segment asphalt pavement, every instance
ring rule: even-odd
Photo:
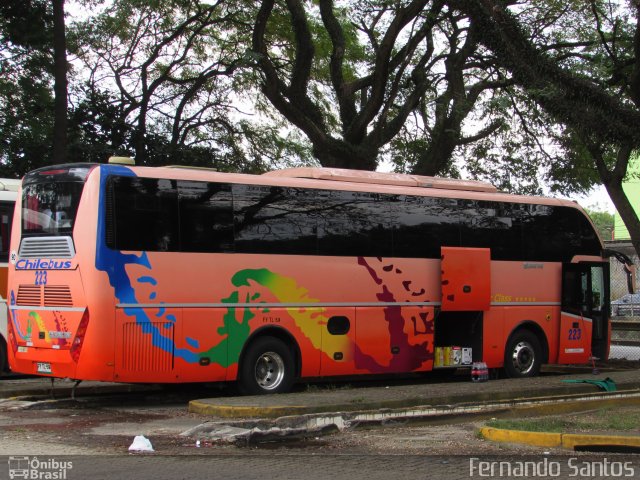
[[[425,374],[423,378],[406,383],[392,381],[370,384],[337,382],[326,384],[313,384],[294,393],[272,395],[217,397],[192,400],[188,406],[191,412],[229,418],[264,417],[346,411],[408,408],[422,406],[469,404],[574,395],[589,394],[601,391],[594,383],[567,383],[562,380],[584,380],[588,382],[603,380],[610,377],[615,383],[618,391],[640,391],[640,370],[604,371],[594,376],[589,368],[570,374],[563,374],[558,370],[533,378],[515,379],[500,379],[479,383],[472,382],[469,376],[464,375],[464,370],[454,378],[444,381],[436,376]]]
[[[570,374],[556,370],[534,378],[516,379],[495,379],[480,383],[472,382],[463,372],[446,382],[427,374],[419,381],[400,383],[389,381],[371,385],[336,383],[309,386],[297,392],[277,395],[219,397],[189,401],[189,412],[212,416],[213,420],[196,428],[191,434],[202,435],[211,439],[240,442],[278,441],[284,437],[313,435],[339,430],[409,422],[453,422],[457,417],[526,416],[567,414],[601,408],[640,405],[640,370],[606,371],[594,374],[591,369],[584,368]],[[640,437],[608,432],[599,435],[539,433],[484,428],[479,433],[488,440],[573,449],[584,448],[622,449],[625,453],[640,452]]]
[[[344,411],[407,408],[419,406],[464,404],[586,394],[602,391],[594,382],[612,378],[618,391],[640,391],[640,369],[602,370],[595,376],[589,368],[558,368],[549,367],[538,377],[519,379],[494,379],[479,383],[472,382],[464,369],[454,377],[446,379],[427,373],[420,377],[379,379],[374,381],[359,379],[326,381],[300,385],[292,393],[254,396],[229,395],[228,391],[219,396],[214,389],[209,397],[189,401],[189,410],[195,413],[231,418],[262,417]],[[51,378],[42,377],[18,378],[6,377],[0,381],[0,398],[50,396],[52,385]],[[123,393],[161,391],[163,386],[153,384],[132,384],[85,381],[76,386],[75,393],[77,397]],[[53,396],[58,399],[70,396],[76,382],[57,378],[53,384]],[[563,380],[582,380],[590,383],[568,383]]]
[[[464,415],[517,409],[516,416],[528,409],[527,415],[536,414],[543,415],[571,412],[578,408],[600,408],[605,405],[640,405],[640,369],[616,370],[605,370],[596,375],[589,368],[569,369],[549,369],[539,377],[520,379],[494,379],[479,383],[473,382],[463,369],[454,377],[444,380],[436,375],[397,379],[392,378],[370,381],[337,379],[333,381],[300,385],[292,393],[255,396],[234,396],[227,392],[189,401],[188,408],[190,412],[211,417],[211,424],[203,428],[211,433],[220,431],[220,425],[224,423],[226,431],[230,425],[235,435],[253,435],[260,429],[270,429],[280,435],[287,430],[296,434],[311,430],[321,432],[329,425],[339,428],[356,423],[383,424],[390,419],[423,418],[429,416]],[[51,392],[51,378],[10,379],[0,380],[0,399],[17,398],[49,397]],[[163,386],[89,382],[81,382],[75,389],[76,398],[109,394],[162,391]],[[523,432],[496,432],[495,430],[484,435],[490,439],[534,444],[541,441],[555,442],[561,445],[572,440],[553,437],[533,437]],[[74,386],[73,381],[57,380],[54,384],[54,396],[58,399],[69,398]],[[601,443],[613,443],[621,441],[610,436],[596,440]],[[628,437],[627,445],[640,446],[639,437]],[[604,385],[615,384],[616,391],[604,391]]]

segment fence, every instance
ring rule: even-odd
[[[628,294],[627,278],[622,266],[617,260],[612,258],[610,266],[611,280],[612,330],[610,360],[621,360],[640,361],[640,293]],[[629,242],[619,241],[606,242],[606,247],[624,253],[634,260],[636,267],[636,284],[640,287],[640,261],[633,248]]]

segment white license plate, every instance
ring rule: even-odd
[[[50,374],[52,373],[51,364],[48,362],[37,362],[37,373],[41,373]]]

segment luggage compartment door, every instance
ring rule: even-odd
[[[491,295],[490,249],[481,248],[441,247],[442,311],[486,311],[490,309]]]

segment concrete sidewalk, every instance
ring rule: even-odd
[[[568,375],[549,374],[533,378],[492,380],[482,383],[474,383],[461,377],[447,383],[425,374],[424,381],[399,385],[395,382],[389,382],[389,386],[359,387],[357,382],[351,385],[336,383],[330,386],[312,386],[302,391],[285,394],[257,396],[241,396],[192,400],[189,404],[189,412],[227,418],[243,418],[254,417],[269,418],[327,412],[341,412],[407,408],[421,406],[466,404],[570,395],[590,394],[600,391],[596,385],[585,383],[565,383],[561,380],[603,380],[608,377],[614,380],[619,391],[640,391],[640,369],[626,371],[604,372],[599,375],[589,373]]]
[[[405,384],[391,381],[389,386],[351,386],[344,384],[324,386],[313,385],[305,390],[287,394],[203,399],[190,401],[189,408],[191,412],[212,416],[211,420],[184,434],[188,436],[212,442],[233,443],[244,445],[265,442],[272,442],[317,436],[344,430],[414,423],[450,423],[460,421],[475,421],[497,417],[516,417],[568,414],[607,407],[614,408],[630,405],[640,405],[640,370],[608,372],[595,376],[590,373],[571,375],[547,374],[537,378],[493,380],[483,383],[474,383],[463,377],[445,383],[426,376],[424,381]],[[527,432],[498,431],[482,432],[486,439],[534,445],[540,439],[559,448],[568,448],[580,445],[616,445],[634,449],[640,442],[637,437],[618,438],[614,435],[609,436],[531,435]],[[566,383],[562,380],[604,380],[610,377],[616,384],[617,392],[604,392],[592,383]]]
[[[31,377],[25,378],[21,377],[15,378],[10,375],[0,379],[0,398],[7,398],[31,396],[37,397],[46,396],[50,396],[52,387],[51,378],[43,377]],[[153,391],[158,391],[162,388],[158,385],[115,383],[105,382],[88,381],[79,383],[76,389],[76,396],[89,395],[104,395],[108,394]],[[55,379],[53,386],[53,394],[55,398],[70,398],[75,382],[67,379]]]
[[[186,435],[226,441],[257,442],[328,433],[338,430],[412,421],[425,422],[439,421],[448,422],[474,415],[474,419],[508,415],[513,417],[562,414],[592,409],[640,404],[640,370],[609,371],[593,376],[588,368],[581,373],[561,374],[554,368],[555,373],[547,373],[536,378],[491,380],[483,383],[473,383],[465,374],[446,381],[429,374],[417,379],[379,381],[340,381],[298,386],[298,391],[289,394],[254,396],[229,396],[227,392],[214,397],[189,401],[189,411],[213,417]],[[568,435],[502,431],[494,429],[483,432],[487,439],[536,445],[547,444],[568,448],[569,443],[636,446],[640,443],[637,437],[578,438]],[[0,379],[0,398],[49,396],[51,387],[50,378]],[[156,385],[83,382],[76,389],[76,397],[139,392],[164,392],[166,387]],[[603,380],[610,377],[616,384],[617,392],[603,392],[593,383],[567,383],[562,380]],[[55,380],[55,395],[57,399],[69,398],[74,382],[67,380]]]

